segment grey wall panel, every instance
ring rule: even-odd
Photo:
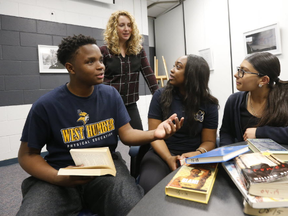
[[[139,77],[139,86],[142,85],[146,84],[146,83],[142,74],[140,74]],[[144,92],[141,92],[141,94],[144,94]],[[140,91],[139,90],[139,92],[140,92]]]
[[[154,61],[155,51],[155,47],[149,47],[149,53],[150,65],[153,71],[154,71]]]
[[[55,79],[55,75],[50,74],[46,74],[40,77],[40,88],[43,89],[53,89],[68,82],[69,82],[69,75],[68,73],[66,74],[59,74],[57,77],[57,79]]]
[[[53,89],[48,89],[46,90],[30,90],[24,91],[23,96],[24,94],[23,104],[31,104],[33,103],[43,95],[47,93]]]
[[[20,45],[19,34],[19,32],[11,31],[7,31],[3,30],[1,31],[0,32],[0,43],[4,45]]]
[[[20,74],[21,72],[21,61],[5,60],[1,61],[0,62],[0,75],[13,75]]]
[[[38,61],[21,61],[21,74],[24,75],[39,75],[39,65]]]
[[[5,89],[4,86],[5,88],[4,83],[4,77],[0,75],[0,91],[6,90]]]
[[[144,82],[143,84],[141,84],[139,82],[139,95],[144,96],[142,95],[146,95]]]
[[[13,90],[15,91],[0,91],[0,106],[17,105],[22,104],[24,103],[23,96],[23,91],[17,91]]]
[[[3,14],[1,21],[3,30],[12,30],[22,32],[36,32],[36,20],[24,18],[18,17],[8,16],[4,16]]]
[[[145,95],[150,95],[151,93],[149,87],[148,89],[148,85],[145,85]]]
[[[51,35],[55,35],[66,36],[67,30],[67,26],[66,24],[50,22],[46,21],[42,21],[38,20],[37,23],[37,32],[43,34]]]
[[[21,46],[33,46],[37,47],[39,45],[52,45],[52,37],[51,35],[47,35],[32,33],[22,33],[21,31],[20,36],[20,40]]]
[[[3,58],[5,60],[36,60],[38,59],[37,48],[31,47],[10,46],[3,45],[2,44]]]
[[[52,39],[52,44],[58,46],[61,42],[64,37],[67,37],[65,36],[53,36]]]
[[[143,45],[148,46],[149,46],[149,40],[147,35],[143,35],[143,38],[144,42],[143,40]]]
[[[28,104],[34,103],[40,96],[69,81],[69,74],[57,73],[53,73],[49,74],[45,73],[39,73],[38,50],[38,45],[59,45],[64,37],[69,36],[81,34],[96,38],[98,46],[104,45],[103,34],[103,29],[93,28],[38,20],[2,15],[0,15],[0,106]],[[141,74],[140,77],[140,95],[151,94]],[[144,45],[145,51],[149,60],[148,36],[144,36],[145,40]]]
[[[96,40],[96,42],[99,47],[104,45],[105,43],[105,41],[103,40]]]
[[[39,76],[23,76],[19,75],[17,76],[6,76],[5,79],[5,89],[9,91],[10,90],[33,90],[40,89],[40,80]]]
[[[103,40],[104,36],[103,38],[103,33],[104,31],[105,30],[96,28],[92,30],[93,36],[96,40]]]
[[[93,28],[81,26],[71,25],[67,25],[67,35],[72,36],[75,34],[75,35],[82,34],[86,36],[90,36],[93,37]]]
[[[143,47],[146,53],[148,60],[149,64],[150,63],[149,52],[149,46],[144,44]]]

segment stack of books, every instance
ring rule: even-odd
[[[250,149],[254,152],[269,152],[276,156],[277,158],[283,161],[288,161],[288,149],[287,149],[278,143],[271,139],[269,139],[265,138],[267,139],[248,139],[247,142],[249,146]]]
[[[288,211],[288,164],[278,158],[269,152],[261,152],[243,154],[237,157],[233,160],[222,163],[222,165],[229,175],[244,197],[244,213],[252,215],[287,215]]]
[[[184,161],[180,162],[180,164],[183,164],[168,184],[166,185],[165,190],[166,195],[198,202],[207,204],[209,200],[214,184],[216,177],[218,169],[218,163],[229,160],[239,155],[249,151],[248,145],[238,145],[240,146],[226,147],[217,148],[206,153],[185,159]]]

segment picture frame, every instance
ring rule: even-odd
[[[44,45],[38,45],[38,54],[39,68],[39,72],[42,73],[68,73],[67,69],[57,60],[57,54],[58,46]]]
[[[280,29],[278,23],[277,23],[270,25],[250,31],[244,33],[244,44],[245,56],[250,55],[257,52],[265,52],[263,51],[269,52],[275,55],[280,55],[282,52],[281,44]]]
[[[207,49],[203,49],[199,50],[199,55],[205,59],[209,66],[210,71],[213,71],[214,69],[213,59],[212,56],[212,52],[210,48],[205,48]]]

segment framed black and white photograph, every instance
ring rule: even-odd
[[[58,46],[40,45],[38,45],[38,49],[39,67],[39,72],[42,73],[68,73],[67,69],[57,60],[57,54]]]
[[[278,24],[274,24],[257,29],[250,31],[244,33],[245,54],[245,55],[249,55],[257,52],[261,52],[266,51],[271,53],[275,55],[277,55],[281,54],[282,50],[281,49],[281,45],[280,30]]]

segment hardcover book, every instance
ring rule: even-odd
[[[99,148],[93,148],[75,149],[71,149],[70,152],[76,166],[73,166],[59,169],[58,174],[58,175],[62,175],[85,176],[92,176],[111,175],[116,176],[116,170],[110,151],[108,147],[103,147]]]
[[[249,151],[249,149],[248,145],[239,145],[235,146],[226,146],[217,148],[205,153],[191,157],[185,159],[185,162],[188,164],[194,164],[211,163],[215,163],[224,162],[229,160],[241,154],[245,153]]]
[[[198,202],[207,204],[209,200],[216,177],[218,169],[218,164],[203,164],[201,165],[185,165],[181,166],[175,175],[165,188],[166,195],[179,198]]]
[[[272,208],[287,207],[288,205],[288,199],[280,198],[268,197],[260,196],[256,196],[248,194],[248,192],[244,184],[241,179],[233,161],[229,161],[222,163],[222,165],[234,183],[242,194],[244,198],[252,208],[260,209],[267,208]]]
[[[253,195],[262,196],[269,196],[281,198],[288,198],[288,164],[283,162],[279,160],[271,154],[267,152],[262,153],[258,152],[259,153],[250,153],[238,156],[234,159],[237,170],[249,193]]]
[[[273,154],[278,158],[281,160],[286,161],[288,161],[288,149],[287,149],[273,140],[271,139],[248,139],[247,142],[249,146],[250,149],[254,152],[264,152],[268,151]]]
[[[253,208],[244,200],[243,204],[244,206],[243,212],[246,214],[256,216],[287,216],[288,214],[288,207],[271,208],[267,208],[257,209]]]

